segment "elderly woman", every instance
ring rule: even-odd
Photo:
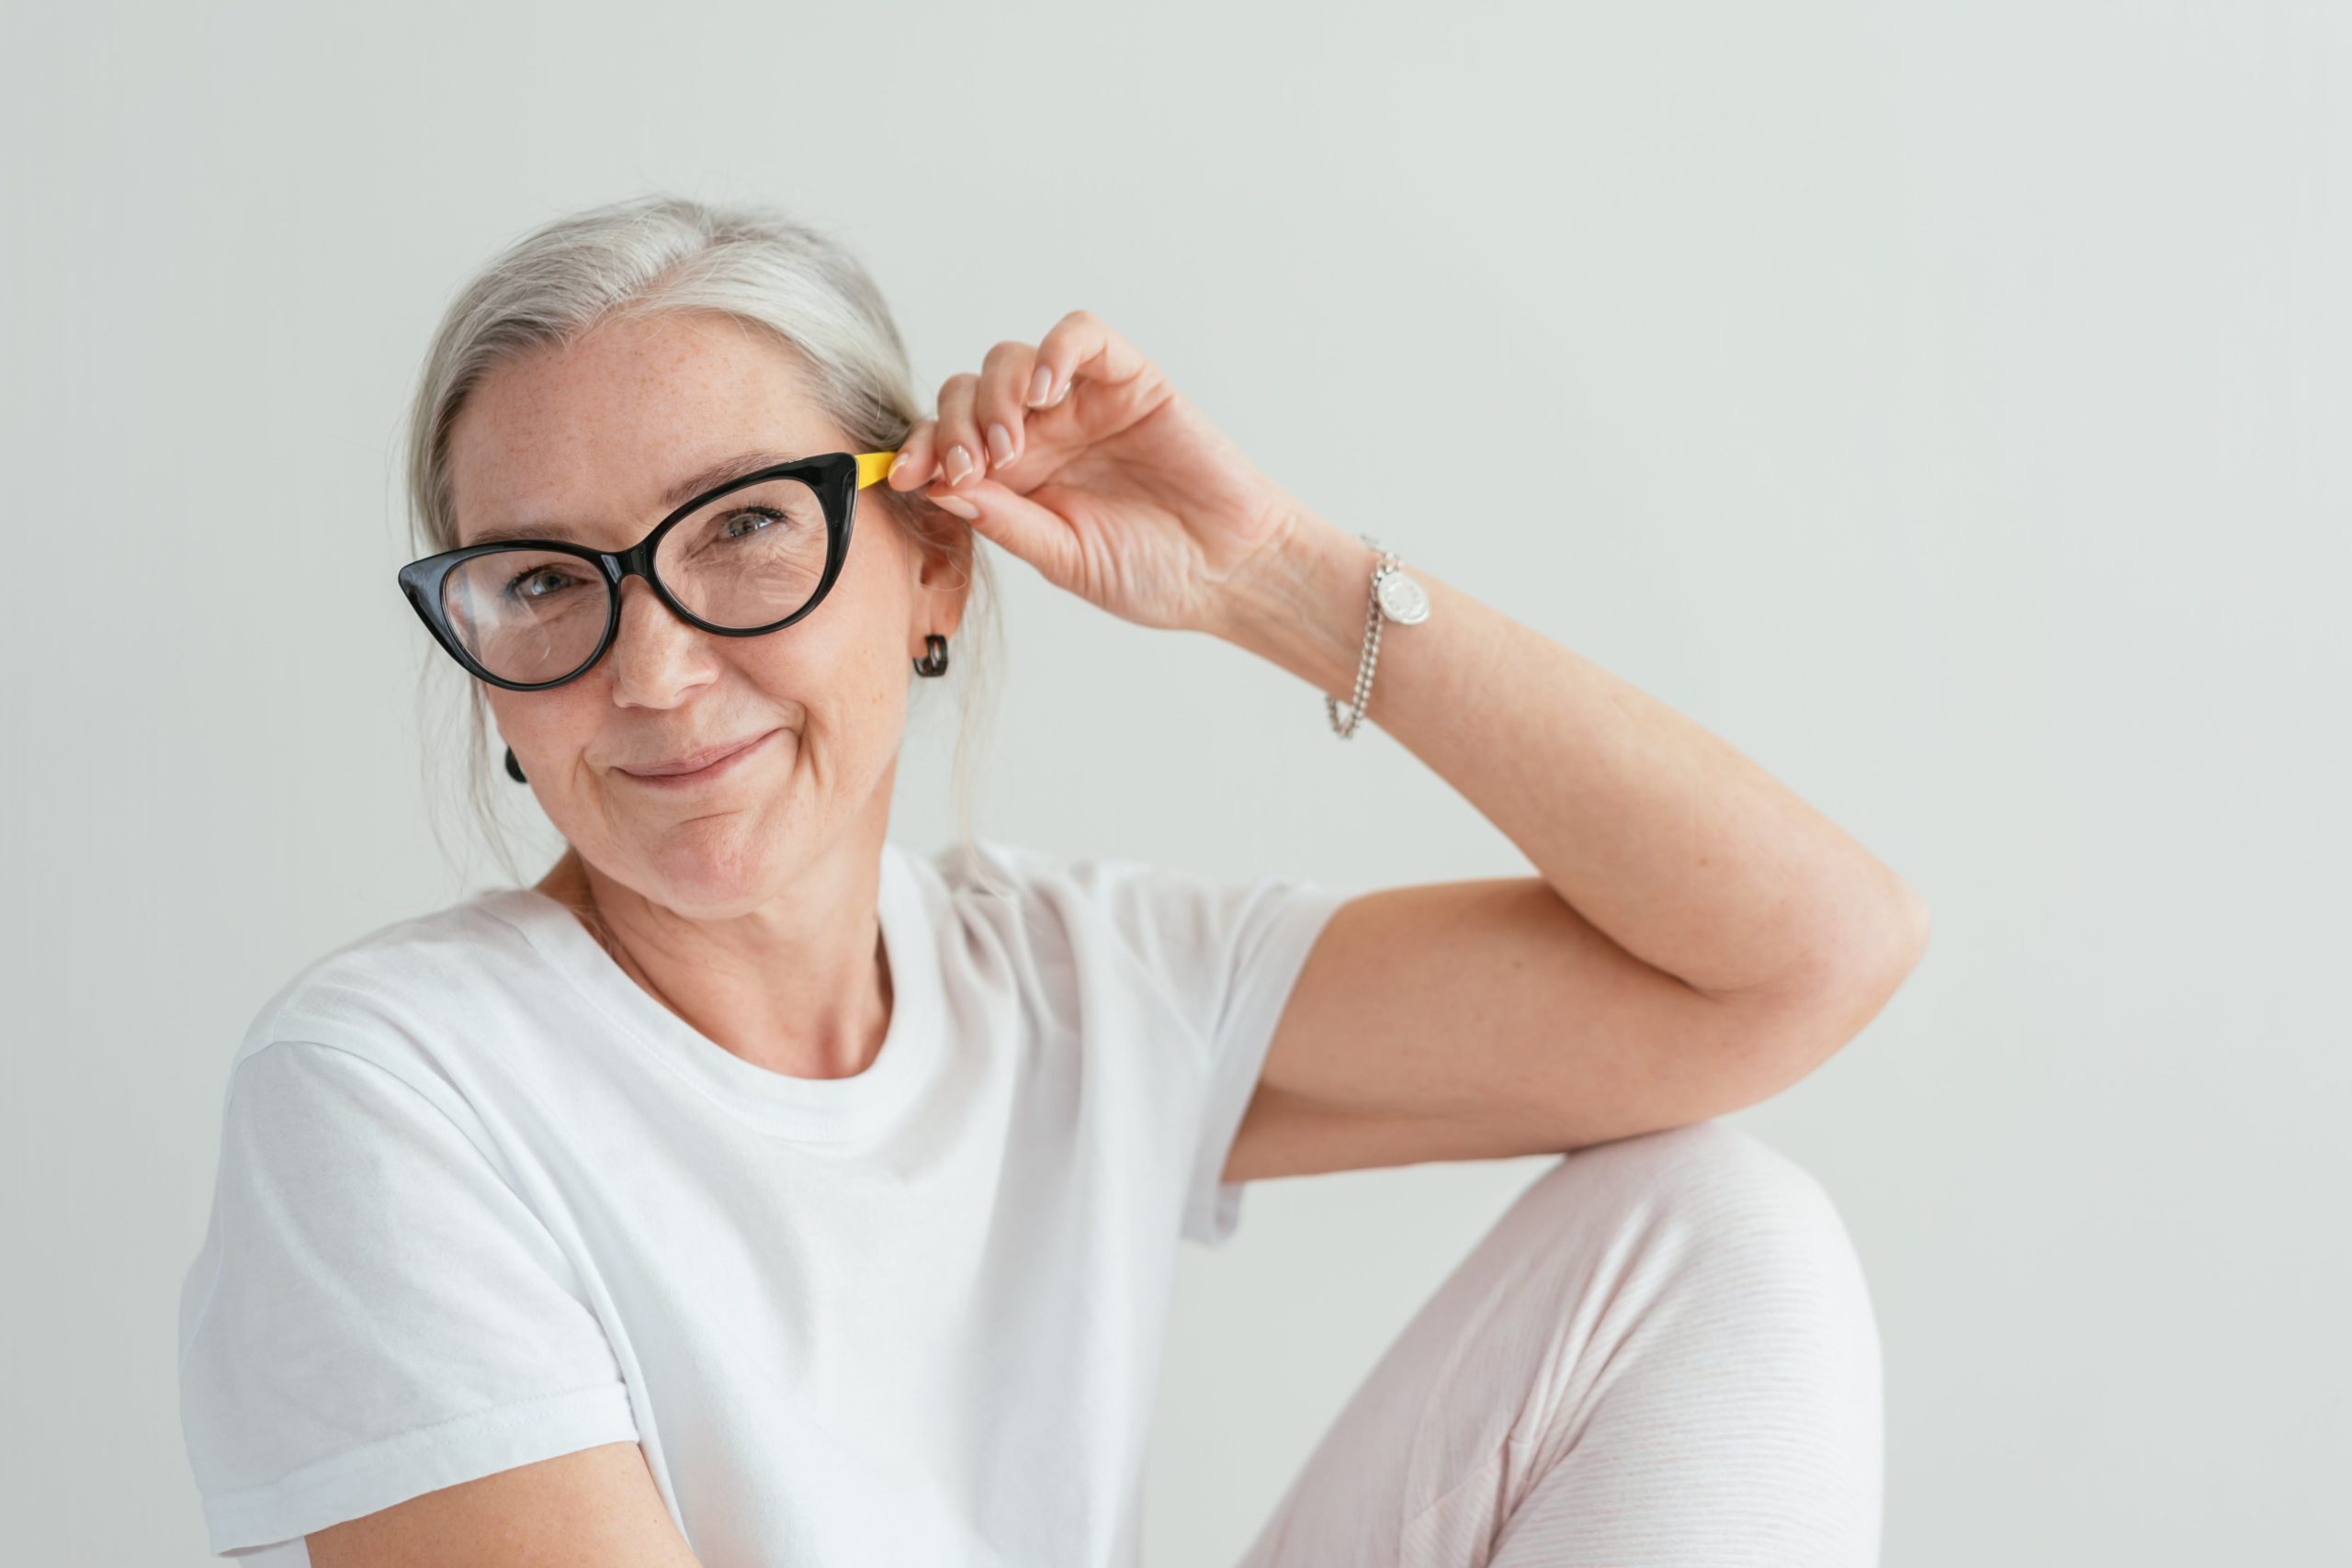
[[[1863,1277],[1836,1210],[1801,1167],[1716,1120],[1801,1079],[1874,1016],[1923,952],[1924,907],[1904,881],[1728,745],[1606,671],[1328,518],[1265,478],[1129,342],[1082,310],[948,378],[922,417],[896,329],[865,271],[835,243],[776,215],[647,197],[555,221],[501,255],[450,308],[417,393],[410,481],[426,550],[400,581],[440,650],[461,667],[567,850],[542,878],[395,923],[318,959],[268,1001],[234,1055],[211,1223],[180,1301],[183,1423],[214,1550],[266,1564],[1130,1565],[1138,1560],[1139,1490],[1178,1239],[1222,1244],[1251,1179],[1556,1153],[1381,1358],[1257,1536],[1250,1564],[1872,1563],[1881,1496],[1880,1348]],[[886,837],[909,692],[958,657],[984,540],[1125,621],[1222,637],[1322,692],[1336,731],[1376,721],[1513,839],[1540,874],[1339,894],[1282,876],[1238,884],[980,840],[918,857]]]

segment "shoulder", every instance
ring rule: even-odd
[[[1061,852],[981,837],[968,848],[953,844],[926,857],[909,857],[924,874],[939,883],[958,905],[976,909],[1017,907],[1036,913],[1076,916],[1134,908],[1147,901],[1170,895],[1214,895],[1222,888],[1246,884],[1220,884],[1208,877],[1134,856],[1088,852]]]
[[[274,1047],[295,1047],[301,1055],[330,1049],[359,1058],[440,1100],[435,1088],[452,1077],[441,1055],[496,1015],[502,992],[511,996],[531,962],[528,942],[497,911],[521,890],[506,889],[472,897],[432,911],[383,923],[304,963],[254,1010],[227,1066],[230,1090]]]
[[[1268,873],[1227,880],[1121,854],[1060,852],[982,838],[968,851],[955,845],[911,863],[946,920],[973,953],[1000,959],[1064,994],[1101,984],[1155,995],[1190,1016],[1215,1016],[1237,974],[1261,964],[1261,954],[1286,957],[1295,935],[1309,936],[1341,897],[1307,878]]]
[[[1057,852],[982,837],[967,845],[952,844],[927,856],[907,855],[907,863],[938,918],[967,942],[1064,956],[1081,954],[1097,937],[1133,923],[1155,888],[1182,877],[1135,858]]]
[[[932,857],[934,872],[960,905],[1004,919],[1015,912],[1031,926],[1092,927],[1107,931],[1129,945],[1150,950],[1163,944],[1209,942],[1283,898],[1323,891],[1308,879],[1266,872],[1226,879],[1129,855],[1056,852],[981,838],[968,858],[953,846]],[[991,896],[991,883],[1004,891]]]

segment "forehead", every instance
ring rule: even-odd
[[[492,530],[526,529],[611,547],[631,543],[669,511],[668,497],[679,483],[729,457],[752,451],[803,455],[841,449],[841,436],[808,396],[805,364],[793,350],[762,329],[721,316],[699,312],[607,323],[567,345],[535,350],[497,366],[476,385],[451,430],[448,451],[450,486],[460,544]]]

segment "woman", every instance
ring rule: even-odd
[[[1559,1151],[1376,1365],[1257,1540],[1250,1563],[1873,1562],[1880,1488],[1879,1347],[1861,1274],[1835,1210],[1804,1171],[1714,1117],[1772,1095],[1817,1066],[1874,1015],[1923,952],[1927,917],[1905,883],[1724,743],[1587,661],[1318,514],[1260,474],[1119,333],[1082,310],[950,378],[922,418],[895,329],[865,274],[831,243],[774,215],[648,197],[550,223],[500,257],[450,309],[417,394],[411,479],[427,552],[401,580],[569,848],[544,877],[376,931],[305,968],[257,1015],[231,1071],[214,1211],[180,1304],[183,1416],[215,1551],[266,1563],[1130,1563],[1175,1241],[1223,1242],[1250,1179]],[[885,836],[910,683],[949,666],[985,539],[1125,620],[1222,636],[1321,690],[1339,732],[1375,720],[1510,834],[1542,874],[1340,895],[1278,876],[1230,887],[1122,860],[1069,859],[985,840],[922,859]]]

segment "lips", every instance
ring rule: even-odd
[[[697,772],[750,747],[764,738],[770,731],[757,734],[731,742],[723,742],[659,761],[624,767],[618,770],[638,777],[665,777]]]

